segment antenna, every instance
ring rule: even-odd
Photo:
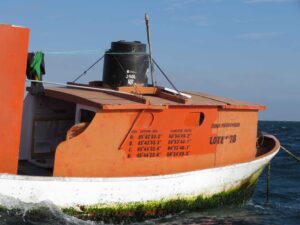
[[[152,81],[152,85],[155,86],[156,86],[156,82],[153,72],[153,67],[152,60],[151,47],[150,32],[149,21],[149,17],[147,13],[145,13],[145,20],[147,32],[148,49],[149,53],[150,70],[151,77]]]

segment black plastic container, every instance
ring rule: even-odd
[[[146,52],[146,45],[138,41],[131,42],[127,42],[122,40],[123,41],[111,42],[111,49],[105,52],[103,71],[103,83],[110,85],[112,87],[127,86],[131,86],[134,84],[141,84],[147,86],[148,79],[147,78],[146,72],[149,65],[149,60],[148,55]]]

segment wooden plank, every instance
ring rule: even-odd
[[[97,108],[101,108],[102,105],[99,102],[93,101],[85,97],[83,97],[64,91],[60,91],[59,89],[55,89],[45,88],[45,94],[46,96],[55,98],[71,102],[73,102],[89,106]]]
[[[126,99],[136,102],[141,103],[146,103],[147,100],[141,95],[136,95],[128,93],[117,92],[113,92],[110,90],[113,90],[108,88],[102,87],[101,86],[102,90],[93,90],[91,91],[100,92],[107,93],[107,94],[115,96]],[[82,84],[78,83],[68,82],[67,84],[80,86],[85,87],[91,87],[90,85],[86,84]],[[107,91],[105,90],[103,89],[107,89]]]
[[[188,104],[188,99],[180,95],[176,95],[169,93],[166,92],[160,89],[158,89],[157,92],[157,96],[163,99],[165,99],[179,103],[184,104]]]
[[[249,110],[266,110],[266,106],[262,105],[225,105],[221,107],[224,109],[234,109]]]
[[[155,87],[147,87],[135,85],[136,86],[126,86],[118,87],[117,91],[118,90],[124,92],[132,93],[137,94],[155,94],[157,92],[157,88]]]
[[[112,105],[106,104],[108,105],[103,105],[103,110],[120,110],[143,109],[147,109],[160,110],[168,108],[168,105],[157,105],[147,104],[141,105],[143,104],[139,104],[121,105],[123,104],[117,105]]]
[[[82,104],[98,108],[109,109],[146,109],[164,106],[202,106],[218,106],[227,109],[234,109],[257,110],[264,110],[265,106],[247,102],[220,97],[198,92],[186,92],[191,94],[192,98],[188,99],[164,92],[164,91],[157,88],[156,95],[148,95],[140,96],[123,93],[112,93],[108,91],[87,90],[83,90],[75,88],[55,87],[45,87],[45,92],[46,96],[52,97]]]

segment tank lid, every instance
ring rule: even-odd
[[[134,41],[130,42],[123,40],[119,40],[121,41],[112,42],[111,45],[111,50],[110,48],[109,52],[146,52],[146,45],[142,43],[139,41]]]

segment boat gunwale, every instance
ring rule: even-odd
[[[266,133],[263,137],[272,139],[275,143],[274,147],[266,153],[261,155],[257,157],[253,160],[248,161],[224,166],[214,167],[203,169],[185,172],[171,174],[159,175],[147,176],[125,177],[67,177],[45,176],[39,176],[21,175],[17,175],[5,173],[0,173],[0,179],[22,180],[27,181],[36,181],[57,182],[114,182],[129,181],[127,182],[133,181],[158,180],[169,179],[188,176],[191,176],[195,174],[200,173],[210,172],[216,170],[224,169],[232,167],[242,167],[247,164],[256,163],[254,162],[262,161],[269,157],[272,158],[280,149],[280,143],[278,139],[274,136]]]

